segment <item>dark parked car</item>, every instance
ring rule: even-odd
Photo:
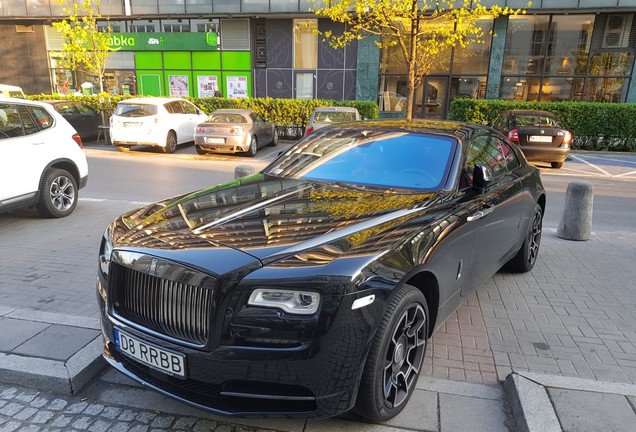
[[[122,215],[107,228],[100,247],[97,291],[104,338],[104,358],[118,370],[157,391],[220,415],[242,416],[328,417],[353,409],[366,419],[384,421],[401,412],[416,387],[429,336],[471,293],[505,264],[513,271],[528,271],[536,264],[546,198],[538,170],[527,163],[518,149],[488,127],[451,122],[387,120],[341,124],[317,131],[298,142],[260,173],[224,184],[162,201]]]
[[[546,111],[530,110],[509,110],[501,113],[493,123],[493,127],[507,136],[509,140],[520,146],[527,160],[538,162],[549,162],[553,168],[561,168],[569,153],[573,138],[572,133],[563,127],[558,117],[554,114]]]
[[[86,104],[78,101],[55,100],[42,101],[52,105],[56,111],[60,113],[76,130],[84,142],[89,139],[97,137],[99,132],[99,126],[103,124],[100,112]]]

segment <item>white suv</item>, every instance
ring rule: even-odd
[[[160,147],[164,153],[172,153],[176,150],[177,145],[194,141],[194,129],[196,125],[205,121],[207,117],[202,111],[189,101],[178,98],[145,97],[129,99],[119,102],[110,120],[110,134],[113,145],[120,151],[129,151],[131,147],[136,145]]]
[[[21,99],[2,97],[0,103],[0,211],[7,211],[35,205],[39,212],[47,217],[63,217],[69,215],[75,208],[78,198],[78,190],[86,185],[88,177],[88,166],[81,139],[73,127],[49,104]]]

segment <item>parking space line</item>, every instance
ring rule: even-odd
[[[570,154],[570,157],[591,167],[592,168],[597,170],[605,175],[609,177],[613,177],[615,176],[611,174],[605,170],[594,164],[576,155]]]

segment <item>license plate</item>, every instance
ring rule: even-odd
[[[552,142],[552,136],[530,136],[529,139],[529,141],[534,142]]]
[[[163,349],[122,332],[114,328],[115,342],[117,349],[140,362],[167,374],[185,377],[185,356]]]
[[[123,123],[124,127],[129,128],[137,128],[141,127],[141,124],[143,123],[137,122],[125,122]]]
[[[223,138],[216,138],[206,137],[205,141],[207,145],[208,144],[225,144],[225,139]]]

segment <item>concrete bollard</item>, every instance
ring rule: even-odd
[[[234,178],[236,179],[244,177],[251,175],[255,173],[255,168],[249,165],[240,165],[235,168],[234,174]]]
[[[569,240],[589,240],[591,233],[593,206],[593,189],[591,184],[587,182],[573,182],[568,185],[565,199],[564,210],[558,227],[557,234],[558,237]]]

